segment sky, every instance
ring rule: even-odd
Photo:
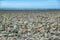
[[[60,1],[58,0],[0,0],[0,9],[60,9],[60,2],[59,4]]]

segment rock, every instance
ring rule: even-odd
[[[47,9],[45,12],[41,11],[43,12],[38,11],[40,12],[36,11],[37,12],[32,11],[34,12],[28,11],[24,11],[20,10],[22,11],[16,13],[16,11],[12,11],[14,12],[12,14],[11,11],[6,13],[6,10],[4,14],[2,11],[2,15],[0,12],[0,40],[60,40],[60,15],[58,12],[57,15],[55,11],[52,12],[50,11],[47,12]],[[23,13],[20,13],[21,12]],[[25,12],[26,12],[26,13],[25,14]],[[53,12],[54,12],[54,13],[53,14]],[[58,16],[59,16],[59,17],[58,18]]]
[[[0,37],[0,40],[6,40],[6,37]]]

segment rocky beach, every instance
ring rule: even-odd
[[[23,10],[13,11],[2,11],[4,10],[0,11],[0,40],[60,40],[60,11],[58,10],[59,11],[51,10],[53,11],[49,10],[29,10],[31,11],[27,10]]]

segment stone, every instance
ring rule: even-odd
[[[6,40],[6,37],[0,37],[0,40]]]
[[[35,11],[37,10],[33,11],[24,11],[20,10],[22,11],[0,11],[0,40],[60,40],[60,11],[52,11],[54,10],[50,11],[51,10],[47,11],[48,10],[44,11],[40,12],[42,11]],[[59,12],[59,13],[58,14],[58,12]]]

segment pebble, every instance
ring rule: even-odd
[[[60,18],[54,17],[54,19],[52,17],[51,18],[50,17],[47,17],[42,15],[40,16],[40,15],[36,15],[36,16],[31,17],[32,14],[31,15],[28,14],[28,15],[27,14],[25,16],[22,17],[22,15],[20,15],[21,17],[17,17],[17,16],[13,17],[12,16],[8,19],[7,16],[4,15],[5,17],[3,18],[3,17],[1,18],[0,16],[1,20],[0,20],[0,40],[60,40],[60,25],[59,25]],[[9,20],[7,20],[5,21],[5,17]],[[4,19],[4,20],[2,21],[2,18]],[[53,20],[57,18],[57,20]],[[7,15],[7,14],[6,14]],[[1,16],[1,15],[0,15]]]

